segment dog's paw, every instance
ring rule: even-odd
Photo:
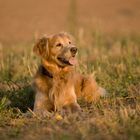
[[[51,117],[52,115],[49,111],[45,110],[37,110],[33,112],[35,113],[34,114],[39,117],[42,118]]]
[[[77,104],[72,104],[70,105],[71,109],[71,111],[72,113],[81,112],[81,110],[80,105],[76,103]]]
[[[66,106],[63,107],[61,111],[62,114],[64,115],[68,115],[68,114],[81,112],[81,109],[79,104],[77,103],[73,103],[71,104],[70,104]]]

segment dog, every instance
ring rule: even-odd
[[[78,62],[77,61],[76,54],[77,56],[78,49],[75,45],[73,37],[67,33],[63,32],[53,35],[47,37],[45,36],[39,39],[35,44],[33,48],[33,52],[38,56],[41,58],[41,63],[34,78],[33,83],[33,87],[35,90],[36,95],[35,96],[35,100],[34,107],[33,111],[38,114],[43,116],[47,116],[51,111],[59,111],[64,110],[72,112],[76,112],[81,110],[80,106],[77,101],[79,99],[83,99],[87,102],[89,103],[93,102],[97,102],[102,95],[103,97],[106,93],[106,90],[98,85],[94,79],[89,75],[83,75],[75,71],[75,67]]]

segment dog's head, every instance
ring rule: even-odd
[[[74,44],[72,37],[66,33],[58,33],[60,34],[56,34],[49,37],[42,37],[42,38],[38,40],[33,49],[34,52],[38,55],[44,60],[56,65],[60,67],[72,66],[76,64],[77,60],[76,59],[77,49]]]

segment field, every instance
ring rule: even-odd
[[[16,19],[23,18],[22,16],[22,9],[19,8],[19,17],[13,12],[13,23],[7,27],[3,25],[9,20],[6,16],[1,23],[0,44],[0,140],[8,140],[12,139],[17,140],[85,140],[140,140],[140,43],[139,26],[140,20],[136,21],[139,14],[137,11],[139,4],[137,0],[126,4],[122,3],[125,7],[123,13],[124,18],[126,22],[133,19],[135,22],[131,25],[116,19],[114,23],[111,15],[109,21],[113,23],[112,25],[105,28],[107,24],[107,19],[108,14],[103,12],[106,15],[99,15],[98,10],[99,3],[95,1],[95,15],[103,17],[102,25],[104,25],[103,29],[96,25],[97,28],[92,28],[89,19],[85,19],[86,15],[80,16],[79,21],[83,22],[80,24],[77,20],[78,13],[76,14],[77,9],[73,0],[71,0],[71,4],[63,2],[62,7],[69,6],[69,11],[64,17],[70,22],[65,24],[68,27],[62,28],[64,22],[59,22],[58,25],[51,29],[51,23],[45,22],[35,25],[31,27],[34,21],[30,21],[29,26],[30,30],[23,28],[20,33],[19,30],[20,26],[15,26],[17,22]],[[79,49],[78,60],[79,58],[79,64],[77,67],[77,71],[88,74],[90,73],[94,73],[96,79],[99,84],[107,89],[108,93],[108,97],[102,99],[97,103],[89,104],[79,101],[79,103],[84,111],[80,114],[71,114],[61,117],[57,113],[52,113],[52,117],[43,119],[35,115],[32,111],[34,99],[34,93],[31,87],[32,79],[37,69],[40,60],[34,55],[32,50],[34,42],[33,36],[35,35],[34,28],[38,29],[37,34],[44,33],[46,23],[48,24],[50,29],[49,33],[56,32],[60,29],[68,31],[73,34],[76,40],[76,44]],[[2,8],[3,14],[11,8],[14,9],[14,4],[10,6],[10,4],[6,8]],[[127,31],[124,33],[122,29],[126,26]],[[34,14],[30,13],[26,20]],[[18,27],[14,32],[12,27]],[[4,6],[7,1],[1,2]],[[27,8],[26,12],[29,12],[29,6]],[[55,6],[54,1],[50,4]],[[81,8],[84,4],[82,2],[80,6]],[[21,24],[27,26],[26,22]],[[22,5],[26,8],[26,3]],[[40,18],[44,19],[44,14]],[[54,19],[50,19],[53,24]],[[34,17],[33,19],[37,20],[39,19]],[[22,23],[21,19],[17,21]],[[90,7],[90,3],[88,3],[89,9]],[[39,13],[37,10],[37,16]],[[0,15],[2,17],[2,11]],[[90,16],[87,12],[86,14]],[[54,20],[59,20],[59,18]]]
[[[22,44],[19,46],[12,46],[11,48],[1,47],[0,80],[1,81],[0,86],[1,97],[0,106],[0,139],[11,139],[9,138],[18,139],[51,139],[53,140],[60,139],[64,140],[71,139],[127,139],[125,140],[132,139],[131,140],[140,138],[140,50],[139,46],[140,44],[139,39],[132,36],[115,38],[111,37],[108,39],[104,36],[100,36],[94,33],[93,38],[97,41],[91,41],[86,48],[84,46],[87,42],[76,42],[80,49],[79,56],[80,64],[78,70],[81,72],[88,73],[95,72],[96,78],[99,84],[106,88],[110,94],[109,98],[101,99],[99,103],[90,105],[80,103],[84,111],[80,115],[76,114],[66,116],[61,120],[57,120],[53,113],[51,118],[41,119],[36,116],[30,117],[23,113],[30,108],[32,109],[33,101],[33,95],[30,86],[32,77],[37,67],[38,59],[32,54],[32,45]]]

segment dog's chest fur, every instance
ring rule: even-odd
[[[46,97],[47,99],[48,97],[51,103],[54,107],[54,110],[58,110],[63,107],[61,106],[65,106],[69,103],[72,102],[76,102],[76,97],[74,87],[73,76],[73,72],[69,72],[69,73],[62,71],[60,71],[58,75],[57,73],[53,74],[53,75],[44,69],[40,69],[37,74],[37,75],[35,79],[36,86],[34,87],[37,87],[40,92],[42,89],[42,95],[43,93]]]
[[[74,89],[74,84],[71,79],[73,78],[69,78],[72,76],[70,75],[58,75],[55,77],[53,77],[52,82],[52,87],[50,89],[48,94],[50,99],[54,104],[57,108],[58,107],[57,109],[59,109],[59,107],[61,108],[62,106],[66,106],[68,103],[73,102],[74,99],[76,102],[76,97]]]

